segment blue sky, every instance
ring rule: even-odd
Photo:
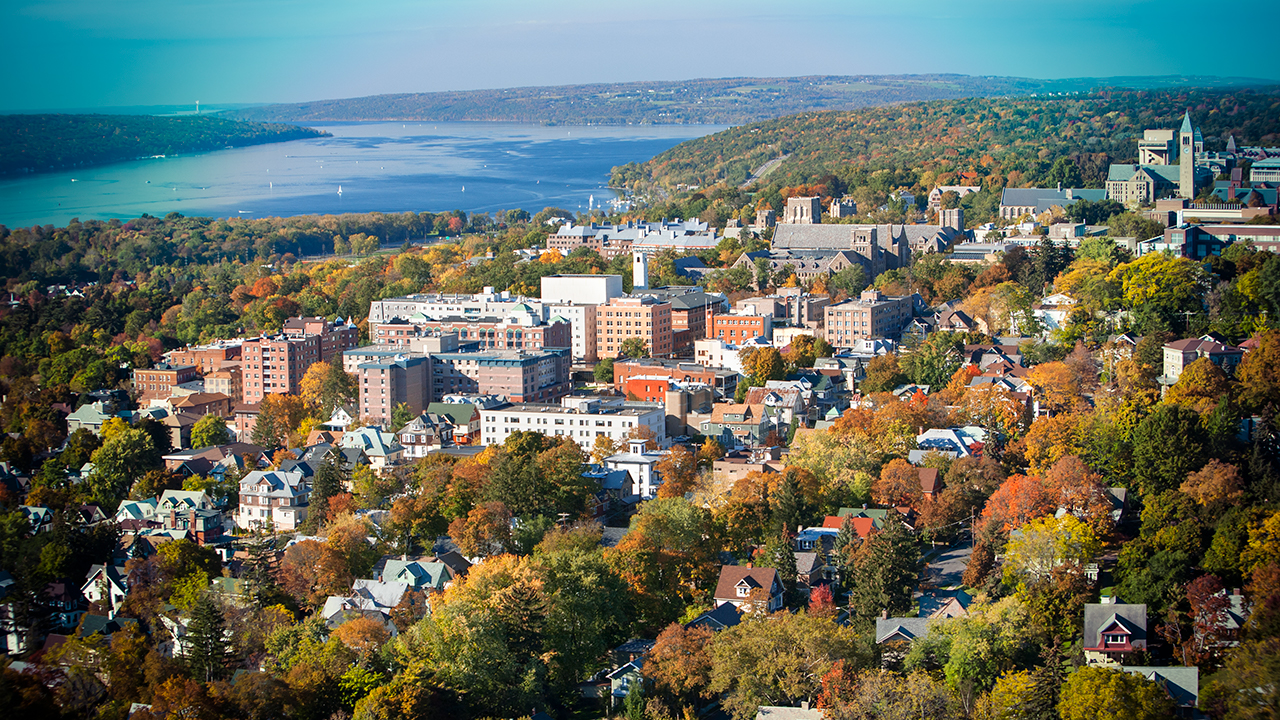
[[[152,104],[288,102],[389,93],[641,80],[675,80],[704,77],[946,72],[1050,78],[1089,76],[1187,74],[1225,75],[1266,74],[1265,42],[1237,43],[1228,52],[1174,41],[1177,29],[1205,12],[1204,2],[1101,0],[1046,3],[1039,0],[879,1],[646,0],[639,2],[560,0],[468,0],[464,2],[376,0],[8,0],[0,5],[9,68],[0,77],[0,110],[75,108]]]

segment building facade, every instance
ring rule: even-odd
[[[515,403],[481,411],[481,442],[486,445],[500,445],[513,433],[523,431],[535,431],[552,438],[569,437],[589,455],[598,437],[605,437],[616,444],[626,439],[640,427],[646,427],[660,446],[665,444],[665,411],[661,406],[639,403],[606,403],[596,399],[575,398],[563,404],[547,404]]]
[[[600,358],[618,358],[626,339],[641,338],[652,357],[670,357],[673,353],[672,304],[650,296],[616,298],[597,310],[597,353]]]
[[[700,383],[713,388],[720,397],[732,397],[737,391],[738,373],[721,367],[708,367],[703,365],[687,362],[667,361],[647,358],[616,361],[614,365],[614,386],[623,392],[631,378],[641,376],[657,378],[664,377],[678,384]]]
[[[860,340],[874,338],[897,338],[912,319],[917,296],[890,297],[876,290],[863,291],[859,298],[827,306],[824,317],[824,332],[826,341],[836,348],[852,350]]]
[[[150,369],[134,369],[133,374],[133,383],[140,404],[145,405],[154,399],[165,399],[172,396],[175,386],[197,379],[197,367],[190,365],[174,365],[163,361]]]
[[[241,357],[242,340],[216,341],[205,346],[190,346],[171,351],[165,355],[168,362],[176,366],[192,366],[196,368],[198,373],[206,377],[230,364],[237,363]]]
[[[415,416],[422,413],[431,401],[430,369],[431,364],[425,355],[400,355],[395,357],[361,364],[357,370],[360,415],[377,424],[390,423],[395,408],[403,402]]]

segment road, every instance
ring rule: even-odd
[[[742,183],[739,188],[744,189],[748,187],[753,183],[757,181],[767,174],[783,161],[787,159],[790,155],[788,154],[768,161],[753,172],[746,182]]]
[[[966,538],[942,552],[927,565],[925,572],[926,579],[935,586],[943,588],[960,585],[962,581],[962,577],[973,549],[971,539]]]

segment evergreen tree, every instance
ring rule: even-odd
[[[844,578],[852,574],[853,559],[861,543],[860,539],[851,518],[845,518],[833,542],[832,561]]]
[[[268,413],[261,413],[255,422],[251,437],[252,443],[269,450],[277,446],[282,432],[278,425],[274,414]]]
[[[309,502],[308,515],[303,527],[309,532],[314,532],[325,519],[329,499],[344,492],[344,480],[343,473],[331,455],[326,455],[313,480],[312,490]]]
[[[793,472],[786,472],[773,495],[770,502],[774,529],[779,532],[796,532],[811,513],[809,508],[795,480]]]
[[[774,537],[765,545],[759,557],[759,562],[762,567],[770,567],[777,571],[786,591],[789,601],[795,597],[797,579],[798,575],[795,554],[791,541],[787,535],[783,534]]]
[[[1066,674],[1061,644],[1061,638],[1055,637],[1053,645],[1043,648],[1041,655],[1042,664],[1031,672],[1031,686],[1028,693],[1015,709],[1016,717],[1025,720],[1057,720],[1061,688],[1066,679]]]
[[[244,564],[241,576],[246,585],[246,589],[258,607],[266,607],[282,599],[282,593],[278,583],[278,573],[279,569],[274,536],[258,531],[250,540],[247,547],[249,556]]]
[[[229,655],[225,633],[225,619],[221,609],[207,591],[197,599],[191,613],[184,642],[183,659],[192,678],[202,682],[210,682],[222,678]]]
[[[914,539],[894,512],[885,517],[883,529],[867,538],[856,555],[850,585],[850,609],[862,618],[876,617],[883,609],[893,615],[898,615],[910,609],[912,604],[912,592],[917,584],[920,566],[918,549]]]

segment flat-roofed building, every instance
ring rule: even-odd
[[[133,373],[133,383],[140,404],[145,405],[154,399],[165,399],[173,396],[174,387],[193,380],[197,378],[197,368],[191,365],[174,365],[166,362],[162,362],[151,368],[141,369],[135,369]]]
[[[691,362],[646,358],[621,360],[614,363],[614,386],[624,392],[630,380],[635,377],[644,376],[654,378],[666,378],[678,384],[699,383],[712,387],[718,397],[733,397],[736,392],[739,375],[734,370],[718,367],[709,367]]]
[[[569,379],[571,360],[569,348],[556,348],[537,351],[522,351],[500,350],[465,353],[442,353],[431,356],[432,401],[438,401],[448,395],[463,394],[480,394],[504,396],[511,402],[544,402],[553,401],[568,394],[573,387]]]
[[[359,331],[356,325],[342,320],[329,321],[322,317],[295,317],[284,321],[282,334],[291,338],[298,338],[315,335],[320,337],[320,361],[327,362],[344,351],[356,347],[359,343]]]
[[[171,351],[165,354],[168,362],[176,366],[190,365],[196,368],[199,374],[206,376],[225,367],[240,362],[243,340],[223,340],[200,346],[190,346]]]
[[[672,303],[650,296],[616,298],[597,310],[597,355],[602,358],[618,358],[626,339],[641,338],[652,357],[668,357],[673,354]]]
[[[825,307],[824,328],[825,339],[834,348],[851,349],[861,340],[873,338],[897,338],[912,319],[917,296],[889,297],[877,290],[866,290],[856,299],[852,299]]]
[[[661,446],[665,444],[665,409],[661,404],[624,402],[613,399],[589,398],[566,398],[562,404],[515,403],[481,411],[481,442],[486,445],[502,444],[511,433],[523,431],[538,432],[551,438],[569,437],[589,454],[598,437],[606,437],[615,443],[628,438],[639,427],[647,427],[653,434],[654,440]]]
[[[414,416],[420,415],[431,401],[429,380],[431,364],[426,356],[404,354],[364,363],[356,368],[359,391],[359,414],[375,423],[389,423],[396,406],[403,402]]]
[[[541,279],[541,298],[544,303],[559,304],[600,305],[624,294],[622,275],[572,274],[545,275]]]

